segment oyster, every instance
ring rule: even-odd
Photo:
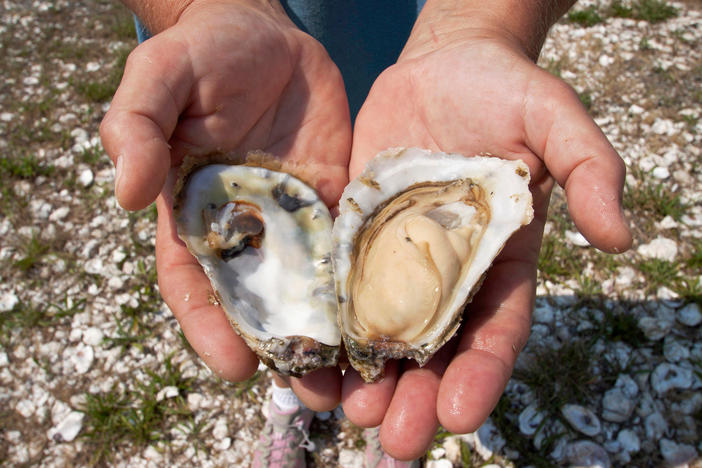
[[[320,367],[335,365],[342,336],[350,362],[368,382],[381,378],[386,360],[412,357],[422,366],[458,330],[464,306],[478,290],[484,274],[512,233],[533,219],[528,168],[523,162],[484,157],[467,157],[412,148],[388,150],[379,154],[345,190],[340,201],[340,215],[333,224],[328,210],[312,188],[293,175],[301,168],[272,166],[271,159],[259,154],[249,155],[247,164],[211,164],[198,168],[185,165],[176,188],[175,212],[179,235],[201,264],[233,326],[266,365],[285,374],[298,376]]]
[[[346,187],[340,202],[340,214],[333,226],[335,270],[340,307],[339,321],[349,360],[367,382],[375,381],[382,377],[385,360],[409,357],[424,365],[436,351],[452,337],[459,327],[464,307],[476,292],[486,271],[513,232],[533,219],[528,167],[522,161],[507,161],[490,157],[467,157],[415,149],[393,149],[381,153],[369,163],[363,173]]]
[[[320,367],[335,365],[341,340],[336,318],[338,311],[331,258],[332,248],[331,233],[332,221],[328,209],[311,187],[289,173],[269,168],[244,165],[211,164],[198,168],[186,168],[177,188],[174,208],[179,235],[204,269],[222,306],[235,329],[265,364],[285,374],[298,376]]]

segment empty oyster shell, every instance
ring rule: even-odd
[[[267,168],[242,165],[212,164],[184,173],[177,189],[174,208],[179,235],[202,266],[233,326],[262,361],[270,367],[285,374],[298,376],[317,368],[335,365],[341,340],[336,319],[338,309],[331,258],[332,247],[331,234],[332,221],[328,209],[312,188],[290,174]]]
[[[382,377],[385,360],[410,357],[422,365],[458,330],[464,308],[480,286],[484,274],[511,234],[533,218],[532,198],[528,188],[529,174],[527,166],[521,161],[507,161],[490,157],[465,157],[461,155],[438,153],[413,148],[389,150],[381,153],[369,163],[363,173],[346,187],[340,202],[340,214],[333,225],[335,270],[340,307],[339,321],[349,360],[366,381],[375,381]]]

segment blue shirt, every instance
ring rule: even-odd
[[[418,14],[426,0],[282,0],[281,2],[287,13],[297,26],[321,42],[339,68],[344,80],[351,113],[353,120],[364,101],[373,82],[382,71],[396,61],[407,39]],[[137,19],[137,34],[140,43],[149,38],[149,33]]]

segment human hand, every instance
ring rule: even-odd
[[[156,252],[160,292],[179,322],[188,341],[211,369],[220,377],[236,381],[245,379],[254,373],[259,361],[230,326],[222,310],[211,304],[212,289],[200,266],[177,236],[172,210],[172,177],[166,182],[171,167],[179,165],[185,154],[195,155],[221,151],[243,154],[256,148],[286,160],[302,162],[320,175],[316,188],[328,205],[335,205],[346,182],[351,133],[349,114],[342,79],[336,67],[318,42],[295,27],[278,3],[238,0],[217,1],[201,0],[189,4],[170,25],[151,17],[150,24],[163,24],[164,30],[136,48],[129,57],[123,79],[101,126],[102,143],[116,166],[116,196],[122,206],[130,210],[144,208],[157,197],[158,218]],[[307,405],[315,409],[331,409],[338,403],[340,390],[338,369],[325,369],[291,382]]]
[[[533,51],[521,37],[498,22],[493,15],[455,22],[456,14],[446,22],[439,21],[442,11],[429,18],[426,6],[398,62],[378,77],[356,121],[349,175],[354,178],[373,155],[387,147],[415,146],[468,155],[488,153],[508,159],[522,159],[530,168],[535,214],[533,222],[514,235],[493,264],[479,293],[466,309],[461,333],[423,368],[404,362],[389,363],[384,380],[377,384],[365,385],[356,371],[350,370],[343,376],[342,397],[345,413],[354,424],[367,427],[381,424],[380,439],[387,453],[399,459],[413,459],[421,456],[430,445],[439,423],[452,433],[474,432],[492,412],[510,377],[517,355],[527,341],[535,292],[537,260],[553,179],[566,189],[569,209],[578,228],[594,246],[609,252],[625,251],[632,241],[621,212],[621,193],[625,169],[622,161],[585,110],[573,90],[563,82],[537,67],[527,54]]]

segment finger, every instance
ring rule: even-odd
[[[447,345],[438,352],[425,367],[420,368],[414,363],[408,364],[406,369],[399,378],[393,396],[382,423],[379,436],[384,450],[394,458],[401,460],[415,460],[424,454],[431,444],[439,424],[437,417],[437,410],[436,403],[442,375],[453,353],[453,346]]]
[[[337,407],[340,401],[341,389],[341,373],[339,367],[328,367],[316,370],[300,378],[290,377],[290,386],[301,401],[309,408],[315,411],[330,411]]]
[[[565,188],[570,213],[577,227],[594,246],[609,252],[623,252],[631,246],[632,238],[621,208],[622,193],[625,174],[625,165],[603,133],[588,114],[575,93],[567,84],[539,69],[537,79],[532,80],[524,110],[527,143],[534,152],[542,156],[549,171],[561,186]]]
[[[176,42],[159,37],[145,42],[132,52],[128,58],[123,77],[109,109],[101,124],[100,132],[104,148],[116,166],[115,193],[120,206],[131,210],[140,209],[152,202],[161,191],[171,164],[170,150],[168,141],[178,121],[178,117],[185,105],[192,82],[191,73],[187,64],[185,48]]]
[[[197,262],[177,236],[175,222],[172,211],[172,201],[168,192],[172,189],[173,177],[170,177],[170,187],[157,199],[158,217],[156,247],[156,258],[160,292],[179,323],[186,338],[196,352],[216,375],[227,380],[242,381],[253,375],[258,365],[258,360],[245,343],[234,331],[220,306],[215,306],[214,296],[210,283]]]
[[[497,403],[510,377],[516,358],[528,339],[530,328],[530,317],[535,294],[536,264],[551,181],[545,180],[535,188],[535,221],[514,235],[489,271],[484,284],[472,303],[466,309],[463,328],[456,355],[444,373],[437,399],[437,414],[442,426],[454,433],[466,433],[475,431],[486,419]]]
[[[371,384],[366,384],[356,370],[352,368],[347,369],[343,378],[341,397],[345,414],[352,423],[361,427],[375,427],[381,424],[391,402],[397,380],[398,366],[396,360],[386,363],[384,377],[378,382]]]

